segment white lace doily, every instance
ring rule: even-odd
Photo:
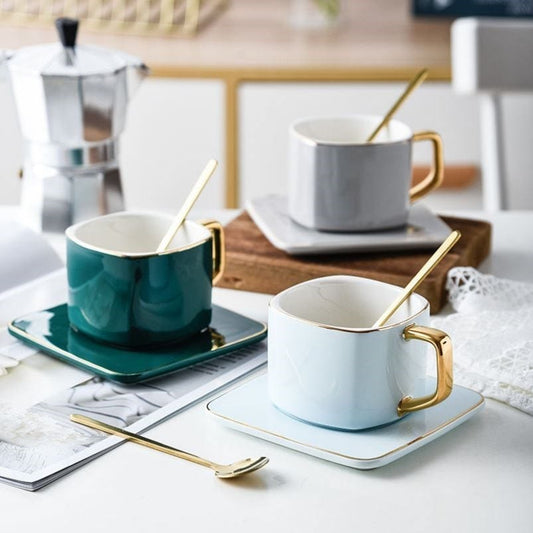
[[[449,270],[447,282],[449,301],[456,312],[446,317],[433,317],[432,324],[450,334],[454,350],[454,382],[476,390],[487,396],[504,402],[533,415],[533,285],[497,278],[491,275],[485,275],[470,267],[460,267]]]

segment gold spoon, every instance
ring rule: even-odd
[[[411,280],[406,286],[400,294],[385,311],[373,325],[373,329],[383,326],[401,305],[418,287],[422,282],[447,254],[460,238],[462,234],[455,229],[445,240]]]
[[[189,194],[180,210],[174,219],[171,225],[162,239],[157,249],[157,253],[164,252],[185,220],[187,215],[201,193],[218,164],[217,160],[211,159],[209,161],[199,177],[193,188]]]
[[[255,459],[246,459],[227,465],[218,464],[190,453],[169,446],[153,440],[104,423],[82,415],[76,414],[71,414],[70,419],[74,422],[118,436],[123,437],[133,442],[192,462],[208,468],[214,471],[216,476],[220,478],[234,478],[254,471],[259,469],[268,463],[269,459],[266,457],[262,457]]]
[[[389,121],[394,114],[412,92],[424,81],[428,74],[428,69],[424,68],[416,74],[416,75],[411,81],[403,93],[384,117],[381,122],[367,139],[366,143],[371,143],[382,129]]]

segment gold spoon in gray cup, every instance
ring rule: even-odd
[[[148,438],[96,420],[86,416],[78,414],[71,414],[70,419],[75,422],[91,428],[100,430],[110,434],[122,437],[136,443],[200,465],[208,468],[214,471],[216,477],[223,478],[235,478],[250,473],[259,469],[266,465],[270,460],[266,457],[261,457],[254,459],[249,458],[226,465],[219,464],[182,450],[177,449],[167,445]]]
[[[365,142],[369,143],[373,142],[382,128],[386,126],[392,117],[409,96],[426,78],[428,74],[428,69],[424,68],[416,74],[414,78],[410,82],[404,91],[387,113],[382,120],[369,136]]]

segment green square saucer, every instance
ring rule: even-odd
[[[125,384],[132,384],[158,377],[222,355],[259,341],[265,338],[267,330],[266,325],[221,307],[213,305],[211,325],[208,329],[181,343],[154,348],[144,348],[137,350],[123,348],[94,341],[83,334],[76,332],[70,327],[67,312],[67,303],[52,308],[28,314],[12,321],[9,325],[9,332],[14,336],[48,354],[61,360],[109,380]]]

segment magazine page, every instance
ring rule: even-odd
[[[28,407],[37,403],[55,392],[75,385],[89,378],[90,374],[52,358],[37,349],[18,340],[9,334],[7,326],[11,321],[21,316],[39,309],[45,309],[65,302],[67,297],[66,272],[63,267],[50,273],[8,290],[0,294],[0,402],[13,402],[19,406]]]
[[[201,363],[168,376],[137,385],[122,385],[106,381],[98,377],[93,377],[75,386],[59,391],[48,398],[27,409],[21,409],[11,403],[0,401],[0,481],[28,490],[36,490],[124,442],[123,439],[77,425],[69,420],[70,414],[79,413],[136,432],[141,432],[168,418],[188,406],[257,369],[266,363],[266,346],[264,341],[206,362]]]
[[[59,256],[44,235],[35,232],[19,222],[14,217],[1,213],[0,218],[0,265],[0,294],[7,290],[12,289],[61,268],[63,263]]]

